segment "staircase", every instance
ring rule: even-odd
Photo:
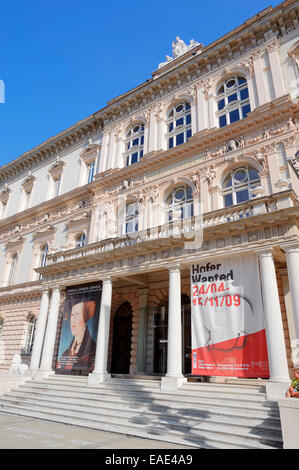
[[[43,380],[30,380],[0,398],[0,411],[9,413],[95,429],[164,441],[196,448],[225,449],[265,449],[282,448],[282,438],[278,404],[266,400],[264,387],[253,385],[198,383],[186,383],[176,393],[160,392],[160,380],[150,380],[114,378],[99,386],[89,386],[85,377],[55,375]]]

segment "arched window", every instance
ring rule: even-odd
[[[168,215],[168,220],[178,219],[181,218],[181,219],[193,216],[193,200],[192,189],[187,185],[182,185],[172,189],[165,199],[166,210]]]
[[[126,167],[137,162],[143,157],[144,137],[144,126],[141,122],[133,126],[128,132],[126,136],[125,145],[125,151]]]
[[[229,78],[220,85],[217,91],[217,114],[220,128],[237,121],[246,117],[251,110],[250,105],[247,81],[244,77],[235,75]]]
[[[15,276],[16,268],[18,260],[18,254],[16,253],[11,256],[10,261],[8,277],[8,285],[9,285],[13,284],[15,280]]]
[[[86,236],[84,232],[80,233],[76,238],[76,247],[81,247],[85,246],[86,238]]]
[[[48,243],[41,248],[40,255],[40,265],[38,266],[42,267],[46,266],[47,260],[48,249],[49,251]]]
[[[244,202],[253,198],[254,194],[252,192],[253,189],[260,185],[260,181],[259,177],[258,172],[255,168],[245,165],[232,170],[225,178],[222,185],[222,190],[224,201],[224,206],[227,207],[240,203]]]
[[[168,148],[172,148],[186,142],[192,134],[191,125],[191,105],[187,102],[183,102],[176,105],[172,108],[167,117],[167,128]]]
[[[34,315],[30,315],[27,320],[27,325],[25,338],[24,345],[22,352],[24,354],[31,354],[33,344],[34,336],[35,331],[36,319]]]
[[[120,217],[121,235],[122,235],[139,231],[138,230],[138,222],[139,212],[138,203],[136,202],[130,202],[126,204],[126,206],[121,210]]]

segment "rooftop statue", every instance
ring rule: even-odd
[[[159,64],[158,68],[160,69],[162,67],[177,58],[184,54],[195,47],[199,45],[203,47],[204,46],[193,39],[192,38],[189,45],[187,45],[178,35],[175,42],[174,40],[172,43],[172,53],[173,57],[166,55],[166,61]]]

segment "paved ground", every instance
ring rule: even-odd
[[[102,431],[92,430],[79,427],[46,421],[33,418],[19,416],[0,412],[0,449],[191,449],[190,447],[177,445],[165,442],[140,438]]]

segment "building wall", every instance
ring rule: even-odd
[[[225,175],[240,166],[249,165],[258,170],[264,197],[293,189],[294,199],[288,204],[294,204],[299,195],[298,179],[288,163],[288,159],[294,156],[298,142],[299,117],[294,104],[299,95],[298,84],[299,70],[291,51],[296,44],[298,33],[298,21],[294,15],[287,15],[292,2],[285,2],[280,30],[271,15],[264,20],[257,19],[245,34],[242,28],[235,32],[239,42],[229,37],[222,39],[223,43],[210,48],[211,61],[196,66],[192,57],[169,70],[167,86],[163,67],[155,71],[152,81],[111,102],[99,114],[100,124],[85,129],[82,122],[53,139],[53,145],[44,142],[44,150],[34,149],[27,159],[23,155],[7,168],[0,169],[0,202],[6,200],[7,186],[9,191],[6,213],[0,223],[0,315],[5,321],[2,336],[13,352],[21,347],[21,333],[14,338],[10,333],[18,323],[22,331],[27,310],[31,308],[30,302],[21,308],[20,318],[13,308],[6,308],[6,302],[14,298],[14,288],[32,289],[32,295],[40,298],[40,290],[43,281],[33,269],[39,266],[40,249],[47,242],[50,254],[60,254],[75,247],[76,235],[85,232],[88,244],[117,237],[109,232],[109,217],[117,212],[121,195],[128,202],[134,201],[141,206],[137,229],[147,229],[167,222],[167,215],[160,210],[167,194],[182,184],[190,187],[203,215],[223,209],[222,185]],[[216,94],[219,84],[232,75],[241,75],[247,79],[251,109],[256,119],[246,127],[242,121],[223,128],[223,133],[218,132]],[[182,102],[190,103],[192,120],[192,138],[183,146],[169,150],[167,139],[167,116],[172,107]],[[138,174],[140,165],[125,167],[124,158],[126,134],[137,123],[144,123],[144,172]],[[130,372],[136,372],[138,317],[138,291],[123,295],[113,295],[111,333],[113,329],[113,316],[123,301],[128,300],[133,308],[132,346]],[[160,289],[150,289],[148,298],[149,314],[147,320],[146,371],[151,372],[153,353],[153,310],[168,293],[167,287]],[[62,164],[61,177],[59,199],[48,197],[52,170]],[[34,178],[29,208],[23,212],[19,210],[24,181],[29,176]],[[7,286],[7,276],[11,254],[17,251],[19,255],[13,286]],[[87,185],[85,164],[93,159],[96,163],[96,179]],[[259,24],[264,21],[265,32],[271,23],[275,35],[262,34]],[[282,291],[279,283],[282,316],[285,310]],[[32,308],[37,315],[39,301],[33,298]],[[231,138],[237,143],[237,150],[229,149]],[[279,116],[275,111],[276,107],[283,110]],[[110,334],[109,362],[112,347]],[[283,185],[276,185],[284,179],[288,181]],[[251,40],[249,35],[251,31],[256,40]],[[149,200],[157,205],[145,205]],[[286,322],[286,342],[289,342]],[[224,57],[230,47],[231,53]],[[241,143],[245,134],[246,142]]]

